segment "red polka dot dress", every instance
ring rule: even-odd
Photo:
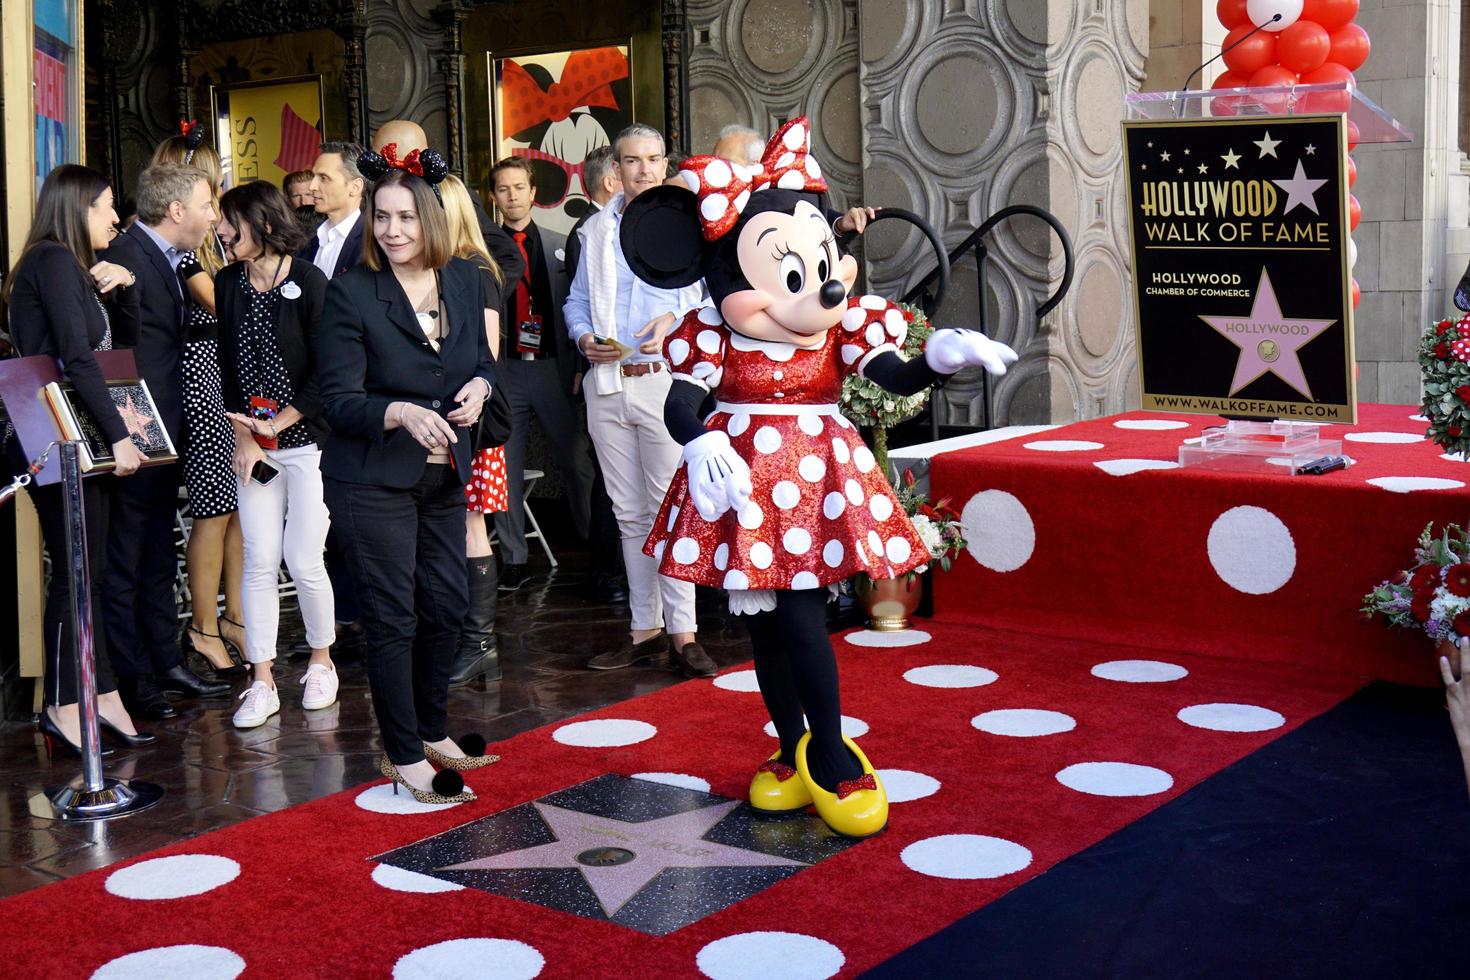
[[[473,457],[471,477],[466,483],[465,493],[468,510],[481,513],[502,512],[508,510],[508,496],[505,459],[503,447],[480,449]]]
[[[705,422],[706,428],[726,431],[735,452],[750,465],[754,493],[746,508],[706,522],[688,498],[687,467],[677,471],[643,550],[660,560],[661,575],[730,590],[814,589],[865,572],[875,578],[893,578],[930,561],[928,553],[854,426],[837,410],[845,375],[860,371],[878,352],[898,350],[908,326],[903,311],[878,296],[852,298],[840,325],[830,330],[820,348],[810,349],[747,338],[726,328],[713,306],[690,313],[665,339],[664,352],[676,379],[695,382],[715,392],[718,408]]]

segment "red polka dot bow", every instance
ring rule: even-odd
[[[856,779],[839,782],[836,794],[838,799],[841,800],[857,792],[864,790],[876,790],[878,786],[874,774],[867,773]]]
[[[397,143],[388,143],[381,149],[381,155],[389,167],[405,171],[421,177],[424,176],[424,172],[421,159],[421,151],[417,148],[409,152],[405,157],[400,160],[397,155]]]
[[[791,119],[778,130],[769,143],[758,168],[750,168],[710,155],[690,156],[680,166],[680,176],[697,197],[703,235],[706,241],[715,241],[730,231],[737,222],[751,193],[772,188],[821,193],[829,189],[817,162],[810,154],[810,129],[807,117]]]
[[[1450,349],[1454,358],[1462,362],[1470,363],[1470,339],[1462,339],[1457,340],[1452,343]]]
[[[611,84],[629,76],[628,60],[616,47],[607,47],[573,52],[567,60],[558,81],[544,91],[524,67],[512,59],[506,61],[502,81],[503,129],[513,136],[544,122],[558,122],[567,118],[573,110],[583,106],[619,108]]]

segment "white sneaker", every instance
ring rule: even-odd
[[[329,707],[336,702],[339,684],[336,668],[313,664],[308,667],[300,682],[304,687],[302,702],[303,710],[313,710]]]
[[[243,703],[232,718],[235,727],[243,729],[255,728],[263,724],[280,710],[280,700],[276,689],[260,681],[256,681],[239,697]]]

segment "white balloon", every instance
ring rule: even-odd
[[[1248,0],[1247,7],[1248,16],[1252,24],[1259,27],[1264,25],[1265,30],[1272,32],[1280,32],[1298,21],[1303,11],[1304,0]],[[1280,20],[1271,23],[1273,17],[1278,14],[1282,15]]]
[[[1350,236],[1349,241],[1349,260],[1350,268],[1354,268],[1358,259],[1358,248],[1355,241]]]

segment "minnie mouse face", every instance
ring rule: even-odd
[[[736,288],[717,301],[726,324],[748,337],[810,348],[820,346],[827,331],[839,323],[847,296],[857,280],[857,262],[849,255],[842,254],[823,214],[803,199],[790,210],[762,210],[741,223],[733,255],[745,288]]]

